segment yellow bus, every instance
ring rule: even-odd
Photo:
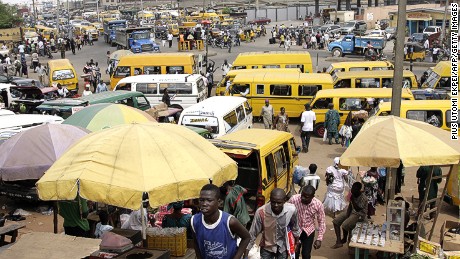
[[[394,70],[380,70],[378,71],[364,71],[342,72],[335,73],[332,77],[334,82],[334,88],[392,88],[393,84],[394,74]],[[411,71],[405,70],[403,72],[403,88],[417,88],[417,82],[414,74]]]
[[[38,31],[36,32],[40,34],[48,41],[50,40],[50,36],[52,32],[56,37],[57,33],[57,29],[47,27],[40,25],[35,25],[35,29]]]
[[[77,25],[78,26],[74,26],[75,30],[75,35],[79,36],[84,35],[88,35],[86,34],[91,33],[93,41],[97,41],[98,40],[99,32],[95,27],[91,26],[87,26]]]
[[[349,62],[341,62],[333,63],[327,68],[326,73],[333,75],[338,72],[342,72],[363,71],[388,70],[394,70],[394,68],[393,64],[388,61],[353,61]]]
[[[74,89],[78,90],[78,79],[77,74],[73,66],[68,59],[57,59],[53,60],[48,60],[47,73],[49,77],[49,86],[55,86],[59,83],[64,87],[66,87],[69,91]]]
[[[194,74],[197,70],[197,62],[193,53],[156,53],[152,54],[140,54],[125,56],[122,57],[118,63],[111,78],[110,85],[112,89],[114,88],[121,79],[130,76],[145,74]]]
[[[228,81],[233,82],[234,78],[239,74],[250,74],[255,72],[252,70],[246,69],[242,69],[240,70],[230,70],[221,80],[217,85],[216,90],[216,95],[224,95],[228,95],[228,93],[226,94],[226,88]],[[292,73],[297,74],[300,72],[300,69],[285,69],[279,68],[281,69],[265,69],[262,71],[267,72],[276,72],[288,74]]]
[[[267,98],[275,111],[279,111],[283,106],[290,117],[300,117],[304,109],[304,105],[310,101],[317,91],[324,89],[332,89],[332,77],[328,74],[306,74],[298,71],[291,73],[278,72],[272,71],[256,70],[252,73],[237,74],[227,92],[227,95],[240,96],[246,97],[253,108],[253,112],[254,116],[259,116]]]
[[[238,166],[238,175],[235,182],[245,188],[248,192],[244,195],[247,205],[249,214],[253,216],[257,208],[262,206],[270,200],[270,192],[275,188],[281,188],[287,193],[293,191],[292,179],[295,167],[299,162],[294,136],[290,133],[280,131],[260,129],[243,129],[220,137],[210,141],[218,148],[237,162]]]
[[[338,111],[340,115],[340,126],[344,123],[349,112],[362,110],[371,111],[378,104],[385,101],[390,101],[392,96],[392,89],[388,88],[373,88],[351,89],[348,88],[344,89],[319,90],[311,102],[312,110],[315,112],[316,120],[314,127],[314,134],[319,137],[322,137],[324,133],[324,127],[325,115],[328,110],[328,106],[331,102],[334,106],[334,109]],[[402,100],[415,100],[413,95],[410,89],[402,89]]]
[[[412,101],[406,100],[401,102],[400,113],[400,117],[410,119],[417,120],[429,123],[437,127],[439,127],[450,132],[451,124],[451,100],[418,100]],[[381,116],[391,115],[391,102],[385,102],[380,104],[374,109],[370,115]]]
[[[252,52],[240,53],[235,60],[232,65],[231,70],[248,69],[278,68],[295,68],[300,69],[304,73],[314,73],[313,69],[311,57],[308,51],[290,51],[288,52],[276,51],[273,52]]]
[[[442,88],[447,90],[450,91],[451,85],[451,65],[450,61],[440,61],[431,71],[426,82],[423,83],[422,88],[433,88],[431,89],[438,88],[436,89]]]

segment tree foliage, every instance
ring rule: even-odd
[[[22,19],[17,15],[17,8],[8,4],[0,3],[0,27],[1,29],[10,28],[17,26],[21,23]]]
[[[229,14],[233,11],[228,7],[226,7],[222,9],[222,13],[225,14]]]

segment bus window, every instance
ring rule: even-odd
[[[258,85],[257,84],[256,89],[257,94],[264,94],[264,85]]]
[[[114,76],[115,77],[126,77],[131,75],[130,70],[132,69],[128,66],[118,66],[115,71]]]
[[[427,110],[429,111],[423,110],[408,110],[406,113],[406,118],[425,122],[430,124],[436,127],[440,127],[442,126],[443,118],[443,114],[441,110]]]
[[[270,91],[271,95],[286,96],[290,96],[291,94],[291,85],[270,85]]]
[[[339,109],[345,111],[355,111],[365,109],[366,107],[367,102],[365,98],[340,98],[339,101]]]
[[[378,88],[380,87],[380,83],[378,78],[363,78],[359,79],[356,79],[355,84],[357,85],[354,87],[359,88]]]
[[[314,96],[318,91],[322,89],[322,86],[320,85],[299,85],[298,92],[298,96]]]
[[[258,69],[258,66],[253,66],[250,68],[254,69]]]
[[[244,96],[248,94],[249,92],[249,84],[233,84],[231,91],[234,94],[243,94]]]
[[[447,110],[446,113],[446,126],[449,128],[451,128],[452,119],[451,116],[451,110]]]
[[[235,70],[246,69],[246,66],[233,66],[232,69]]]
[[[168,88],[168,92],[178,94],[192,94],[192,84],[190,83],[160,83],[160,94],[163,94],[165,88]]]
[[[149,75],[154,74],[161,74],[161,66],[145,66],[144,69],[145,74]]]
[[[169,74],[184,74],[184,66],[167,66],[166,69],[166,73]]]
[[[412,86],[411,82],[411,78],[407,77],[403,79],[403,88],[411,88]]]
[[[333,102],[332,99],[333,98],[320,98],[322,99],[317,99],[313,105],[312,108],[317,109],[326,109],[328,108],[328,104]]]
[[[266,68],[280,68],[280,65],[264,65],[261,67]]]
[[[334,88],[350,88],[351,86],[351,79],[343,79],[341,80],[334,85]]]
[[[131,91],[131,83],[123,83],[125,84],[121,84],[116,87],[116,90],[120,90]]]
[[[242,104],[241,106],[237,107],[236,110],[237,118],[239,123],[243,121],[245,118],[244,109]]]
[[[392,78],[383,78],[382,81],[382,87],[385,88],[392,88],[393,84],[393,82]]]
[[[270,182],[273,178],[275,175],[275,166],[274,159],[272,154],[268,154],[265,159],[267,172],[267,182]]]
[[[236,113],[234,110],[224,116],[224,123],[226,132],[227,132],[235,126],[236,126],[238,122]]]
[[[373,67],[372,69],[373,71],[378,70],[392,70],[391,67]]]
[[[300,64],[297,65],[293,64],[288,64],[284,66],[286,67],[284,68],[296,68],[301,69],[299,70],[303,73],[305,72],[304,70],[304,66]]]
[[[252,109],[250,106],[248,101],[247,100],[244,104],[244,107],[246,115],[249,115],[251,113]]]
[[[137,84],[136,85],[136,91],[141,92],[145,94],[157,94],[157,84],[155,83],[149,83],[151,84],[145,83],[139,83]]]
[[[366,71],[369,69],[366,67],[353,67],[348,69],[350,70],[348,71]]]

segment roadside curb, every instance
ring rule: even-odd
[[[342,57],[343,58],[329,57],[331,58],[326,58],[325,61],[332,62],[342,62],[359,61],[363,61],[363,59],[354,58],[350,58]],[[433,67],[437,64],[436,63],[424,62],[415,62],[414,60],[413,65],[413,66],[422,67]],[[406,61],[404,61],[404,66],[410,66],[410,62]],[[389,62],[394,63],[392,60],[388,60]]]

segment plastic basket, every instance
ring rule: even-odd
[[[160,249],[169,250],[172,256],[185,256],[187,248],[187,243],[186,230],[182,234],[178,234],[173,236],[159,236],[147,235],[147,245],[148,249]]]

